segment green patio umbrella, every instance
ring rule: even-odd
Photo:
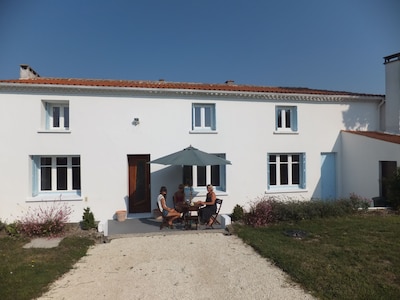
[[[224,165],[231,164],[231,162],[216,155],[207,153],[199,150],[191,146],[190,146],[182,150],[168,155],[149,162],[154,163],[166,165],[181,165],[192,166],[196,165],[196,166],[219,165]]]

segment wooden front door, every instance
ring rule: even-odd
[[[129,213],[147,213],[151,212],[150,185],[150,164],[148,163],[150,160],[150,155],[128,155],[129,173]]]

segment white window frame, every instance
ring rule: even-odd
[[[298,131],[298,121],[297,106],[276,106],[275,111],[275,131],[279,133],[283,132],[290,133],[297,133]],[[289,119],[290,126],[286,126],[286,119],[287,117],[286,112],[289,112],[290,120]],[[280,123],[279,125],[279,120],[281,121]]]
[[[79,185],[81,188],[81,162],[78,164],[73,164],[73,158],[77,158],[81,159],[79,155],[59,155],[55,156],[49,155],[35,155],[31,157],[32,161],[32,196],[34,197],[39,195],[50,194],[54,194],[67,193],[73,194],[80,195],[82,189],[73,189],[73,168],[79,167]],[[57,158],[67,158],[67,163],[65,166],[67,169],[67,189],[57,189]],[[45,166],[51,168],[51,190],[42,190],[41,173],[42,171],[41,158],[51,158],[51,164]]]
[[[267,191],[298,190],[304,190],[306,187],[306,157],[305,153],[268,153],[267,158]],[[293,183],[292,180],[293,180],[292,167],[295,163],[299,165],[299,183]],[[283,164],[287,164],[287,184],[281,182],[281,165],[285,165]],[[271,165],[275,165],[275,177],[276,183],[274,184],[271,183]],[[299,162],[293,162],[292,158],[295,155],[299,155]],[[282,162],[281,159],[282,156],[288,156],[287,162]],[[272,162],[270,161],[271,155],[276,156],[276,161]]]
[[[45,130],[54,131],[69,131],[70,127],[70,108],[69,101],[43,101],[44,113],[43,117],[44,121],[43,122],[44,126],[43,126]],[[57,107],[59,110],[59,116],[54,116],[54,111]],[[58,126],[54,126],[55,118],[57,118],[58,122]],[[68,112],[67,114],[64,112]]]
[[[192,131],[199,132],[215,132],[216,130],[216,111],[215,104],[211,103],[193,103],[192,108]],[[210,111],[209,120],[210,124],[206,124],[207,115],[207,109],[211,110]],[[198,116],[197,112],[198,110],[199,114]]]
[[[183,182],[187,185],[191,185],[194,191],[202,193],[207,191],[207,184],[213,183],[212,182],[212,174],[211,170],[212,166],[205,166],[206,170],[205,174],[206,172],[205,184],[200,186],[197,184],[198,180],[198,166],[190,166],[192,169],[192,177],[193,178],[189,179],[190,182],[184,182],[188,180],[183,178]],[[214,189],[217,191],[221,191],[225,192],[226,190],[226,165],[219,165],[219,185],[214,185]],[[225,154],[219,153],[221,154],[213,154],[225,159]]]

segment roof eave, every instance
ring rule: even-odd
[[[224,97],[249,98],[271,100],[280,100],[284,101],[290,99],[301,101],[330,102],[364,101],[379,102],[386,98],[382,95],[344,95],[340,94],[334,95],[329,95],[313,93],[308,94],[296,93],[272,92],[258,92],[236,91],[217,90],[207,89],[185,89],[163,88],[128,87],[124,86],[119,87],[111,86],[101,86],[52,84],[13,83],[5,82],[0,82],[0,87],[9,87],[13,89],[49,90],[53,89],[54,90],[87,91],[95,90],[100,91],[129,92],[127,93],[135,92],[153,94],[168,94],[191,95],[202,95]]]

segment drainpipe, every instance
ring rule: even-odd
[[[381,117],[381,108],[386,101],[384,100],[386,99],[382,99],[378,105],[378,109],[377,107],[378,113],[378,118],[380,131],[381,131],[385,132],[386,130],[385,125],[385,121],[383,120],[382,122]]]

